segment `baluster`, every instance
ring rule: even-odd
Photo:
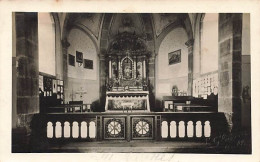
[[[201,121],[202,129],[202,134],[201,138],[204,138],[205,136],[204,130],[205,126],[205,121]]]
[[[167,123],[168,129],[168,134],[167,139],[171,139],[170,132],[170,121],[168,119]]]
[[[78,138],[81,139],[81,122],[78,121],[78,125],[79,133]]]
[[[61,122],[61,138],[64,138],[64,122]]]
[[[196,121],[193,121],[193,138],[196,138]]]
[[[56,128],[56,122],[53,122],[53,138],[56,138],[56,130],[55,132]]]
[[[185,129],[184,128],[185,131],[184,138],[188,138],[187,129],[188,125],[188,121],[184,121],[184,125]]]
[[[73,121],[68,122],[70,123],[70,138],[72,139],[73,138],[72,133],[73,129],[72,131],[73,127]]]
[[[89,132],[89,130],[90,122],[87,122],[87,139],[90,139]]]
[[[176,138],[179,138],[179,121],[176,121]]]

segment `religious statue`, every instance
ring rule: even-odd
[[[118,79],[117,77],[114,81],[114,85],[117,87],[119,87],[120,83],[119,77]]]
[[[178,88],[175,84],[172,88],[172,96],[178,96]]]
[[[131,79],[132,77],[132,61],[131,60],[127,58],[127,60],[126,58],[123,62],[123,78],[126,79]]]
[[[132,71],[130,67],[129,66],[125,66],[124,73],[125,78],[130,79],[131,77],[131,73]]]

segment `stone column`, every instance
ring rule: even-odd
[[[28,148],[29,142],[29,134],[33,135],[32,134],[31,123],[34,116],[40,112],[39,105],[39,73],[38,50],[38,17],[37,13],[31,13],[13,13],[13,42],[13,62],[13,81],[13,93],[15,93],[13,100],[14,102],[13,106],[13,110],[14,114],[12,116],[13,120],[12,127],[12,142],[13,146],[20,146],[18,147],[13,147],[11,152],[26,152]]]
[[[22,116],[25,115],[39,113],[39,73],[38,50],[38,17],[37,13],[15,13],[16,31],[16,63],[17,71],[16,75],[17,79],[17,113],[21,115],[23,121],[24,118]]]
[[[189,40],[184,44],[187,46],[188,50],[188,88],[187,95],[192,96],[193,80],[193,47],[194,41],[195,40],[191,39]]]
[[[100,67],[100,107],[98,108],[103,108],[98,110],[99,111],[100,111],[104,110],[105,106],[106,94],[106,84],[109,84],[105,82],[107,81],[107,75],[106,71],[107,71],[105,56],[103,55],[99,55]]]
[[[219,61],[218,72],[219,76],[218,105],[218,112],[224,112],[225,116],[227,120],[229,131],[234,131],[240,128],[241,124],[241,48],[242,26],[242,14],[219,14]]]
[[[57,13],[53,13],[50,15],[52,15],[54,19],[55,29],[55,57],[56,61],[55,59],[56,64],[55,67],[56,65],[55,71],[56,69],[56,79],[64,80],[63,79],[63,58],[62,47],[61,34],[61,30],[59,22],[58,14]]]
[[[68,48],[70,45],[70,43],[66,40],[68,39],[63,39],[62,42],[62,46],[63,62],[63,77],[64,91],[63,91],[65,94],[64,99],[64,103],[67,103],[69,101],[68,96],[69,98],[68,83],[68,56],[67,52]]]
[[[155,106],[155,100],[156,102],[155,97],[155,55],[151,55],[151,57],[150,57],[148,62],[146,68],[148,72],[147,71],[148,85],[149,94],[150,110],[153,111],[161,111],[156,107]]]

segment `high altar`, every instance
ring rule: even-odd
[[[111,42],[108,53],[108,66],[109,72],[107,80],[107,85],[105,110],[108,111],[150,111],[149,96],[148,86],[147,81],[147,74],[148,72],[146,67],[149,54],[146,49],[146,47],[142,39],[133,33],[124,32],[119,34],[118,34],[116,38]]]

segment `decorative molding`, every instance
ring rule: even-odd
[[[70,44],[67,39],[63,39],[61,43],[62,43],[62,47],[64,48],[68,48],[70,45]]]
[[[194,42],[194,39],[189,39],[185,44],[188,48],[193,46]]]
[[[149,117],[151,118],[146,117],[146,118],[139,117],[141,118],[139,118],[135,117],[137,118],[132,118],[132,138],[135,139],[152,139],[153,137],[153,118]]]
[[[125,118],[104,118],[104,139],[125,139]]]

